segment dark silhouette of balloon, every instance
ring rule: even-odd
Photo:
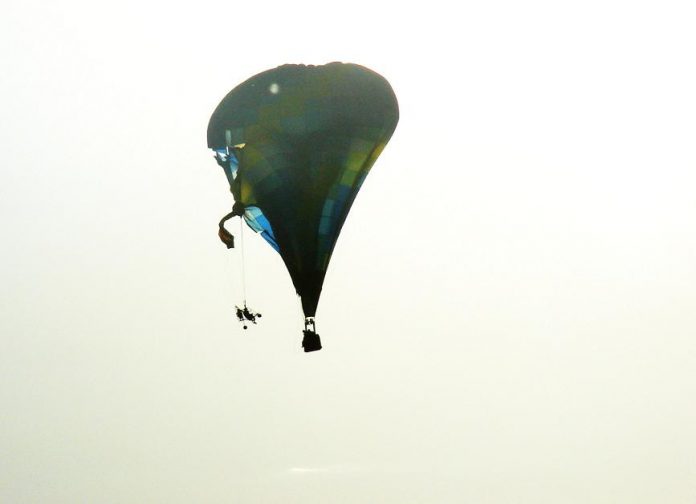
[[[398,120],[398,105],[391,86],[383,77],[364,67],[352,64],[331,63],[323,66],[286,65],[258,74],[233,89],[216,108],[208,125],[208,146],[215,151],[218,162],[225,170],[235,201],[233,215],[240,215],[278,251],[286,265],[301,301],[305,317],[313,323],[326,271],[337,239],[350,208],[367,174],[394,131]],[[226,232],[221,226],[221,239]]]

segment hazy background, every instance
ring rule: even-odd
[[[10,503],[250,503],[693,504],[696,500],[696,120],[695,13],[691,2],[500,2],[437,2],[389,6],[384,2],[198,2],[7,2],[0,20],[0,237],[0,501]],[[317,315],[324,351],[306,355],[301,350],[302,311],[281,260],[262,239],[247,232],[247,300],[264,315],[261,324],[244,333],[231,310],[240,297],[237,252],[228,252],[216,237],[217,221],[233,204],[225,178],[206,147],[206,121],[229,89],[255,73],[286,63],[320,64],[336,60],[360,63],[384,75],[394,87],[402,109],[400,125],[357,198],[336,248]]]

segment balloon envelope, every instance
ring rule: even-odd
[[[331,63],[321,66],[285,65],[256,75],[233,89],[216,108],[208,125],[208,146],[215,151],[218,161],[225,170],[236,203],[244,206],[244,220],[278,251],[284,261],[303,306],[305,317],[314,317],[327,268],[340,231],[355,197],[371,167],[390,138],[398,121],[398,105],[391,86],[384,78],[367,68],[352,64]]]

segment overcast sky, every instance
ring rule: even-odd
[[[11,503],[250,503],[693,504],[696,500],[696,69],[696,12],[690,1],[476,2],[387,3],[378,1],[328,2],[127,2],[14,1],[3,7],[0,32],[0,501]],[[331,261],[316,319],[324,350],[306,355],[301,350],[302,309],[281,259],[261,238],[246,232],[247,301],[264,315],[260,324],[242,332],[231,310],[240,297],[238,250],[228,252],[217,238],[217,222],[232,206],[227,181],[206,147],[206,122],[228,90],[256,73],[286,63],[322,64],[332,61],[354,62],[372,68],[390,81],[400,102],[401,122],[357,197]]]

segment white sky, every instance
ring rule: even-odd
[[[692,2],[504,2],[393,4],[374,2],[216,2],[202,0],[182,6],[172,2],[8,2],[0,19],[0,212],[0,501],[10,503],[252,503],[693,504],[696,500],[696,120],[695,13]],[[256,73],[285,63],[324,63],[337,60],[363,64],[387,77],[400,101],[401,119],[395,135],[363,186],[338,242],[317,314],[324,350],[309,355],[300,351],[302,312],[281,259],[259,238],[246,233],[249,304],[264,314],[261,325],[243,334],[230,309],[240,293],[237,256],[226,251],[216,236],[217,221],[232,205],[225,178],[206,148],[206,123],[216,104],[235,85]]]

